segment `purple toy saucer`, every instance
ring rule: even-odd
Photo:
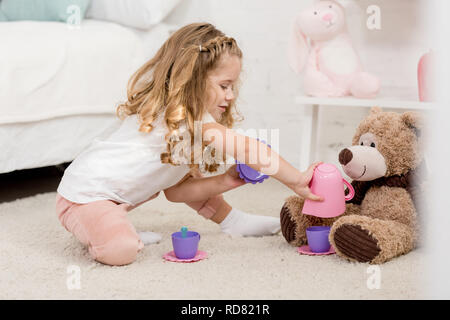
[[[261,173],[246,165],[241,163],[236,160],[235,163],[237,164],[236,169],[237,173],[238,172],[241,179],[245,180],[246,183],[250,183],[254,184],[258,183],[262,183],[264,180],[269,178],[269,176]],[[261,140],[261,142],[266,143],[265,141]],[[270,145],[267,146],[271,147]],[[256,139],[259,140],[259,138]]]
[[[240,178],[245,180],[246,183],[250,183],[254,184],[259,183],[261,183],[266,179],[270,177],[259,172],[244,164],[238,163],[237,167],[236,165],[236,170],[239,174]]]
[[[199,250],[198,250],[196,255],[195,256],[195,257],[188,259],[180,259],[176,257],[174,251],[167,252],[167,253],[163,255],[163,258],[168,261],[175,262],[187,263],[199,261],[204,259],[208,257],[208,255],[206,252]]]

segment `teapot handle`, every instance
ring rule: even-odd
[[[347,186],[349,190],[349,194],[345,197],[345,201],[349,201],[350,200],[354,197],[355,193],[355,191],[353,187],[349,182],[344,179],[343,180],[344,184],[347,185]]]

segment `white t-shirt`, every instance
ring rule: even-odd
[[[138,119],[136,115],[131,115],[124,119],[119,128],[106,138],[102,139],[98,138],[69,165],[65,172],[57,190],[59,194],[68,200],[77,203],[87,203],[99,200],[112,200],[122,203],[127,203],[134,206],[149,199],[153,195],[179,182],[189,171],[189,167],[186,163],[178,166],[161,163],[160,154],[167,151],[167,144],[164,138],[168,131],[163,121],[163,116],[158,117],[152,124],[153,130],[149,133],[140,132]],[[207,111],[201,123],[215,122],[214,118]]]

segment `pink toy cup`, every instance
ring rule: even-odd
[[[324,198],[324,201],[313,201],[306,199],[303,208],[302,213],[324,218],[330,218],[338,216],[344,213],[346,208],[345,205],[345,201],[351,200],[355,193],[352,185],[343,178],[336,166],[325,163],[316,167],[310,185],[311,192]],[[348,186],[350,193],[345,197],[344,188],[344,184]]]

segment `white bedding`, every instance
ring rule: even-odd
[[[176,26],[160,24],[147,31],[140,31],[109,22],[85,20],[79,29],[69,29],[64,23],[23,21],[0,23],[0,173],[23,169],[54,165],[72,160],[96,137],[101,134],[117,121],[115,114],[117,104],[126,99],[127,82],[134,71],[153,55]]]
[[[86,14],[86,17],[91,19],[111,21],[127,26],[146,30],[160,23],[178,4],[181,0],[92,0]]]
[[[10,172],[16,170],[42,167],[59,164],[72,161],[78,154],[88,146],[95,137],[106,134],[118,124],[120,120],[113,114],[93,114],[91,115],[80,115],[56,118],[32,122],[0,125],[0,144],[1,148],[0,157],[0,173]]]
[[[0,23],[0,124],[35,121],[57,117],[81,114],[114,113],[117,104],[126,99],[126,88],[129,78],[162,43],[168,35],[169,28],[158,26],[146,32],[138,32],[114,23],[85,19],[78,29],[74,29],[63,23],[24,21]]]

